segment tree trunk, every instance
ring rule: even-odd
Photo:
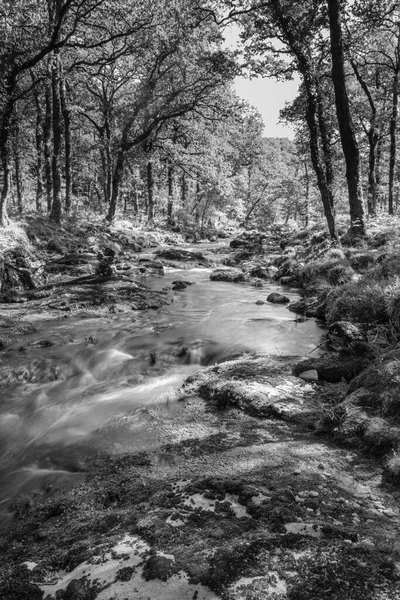
[[[168,225],[172,225],[173,202],[174,201],[173,194],[174,191],[173,186],[174,166],[170,163],[169,162],[168,169],[168,175],[167,173],[168,181],[168,194],[167,217],[167,221]]]
[[[124,168],[125,158],[125,149],[121,146],[117,156],[117,160],[116,161],[112,179],[112,192],[110,200],[108,212],[106,218],[107,221],[111,223],[115,217],[120,187],[122,182]]]
[[[332,76],[335,93],[336,109],[343,151],[346,164],[346,175],[350,209],[350,233],[358,235],[365,235],[366,231],[362,193],[359,149],[351,116],[346,84],[346,78],[344,64],[344,56],[341,17],[341,9],[340,0],[328,0],[328,6],[331,40],[332,68]]]
[[[3,176],[3,182],[0,203],[0,226],[6,226],[9,222],[7,208],[7,204],[10,196],[11,180],[11,127],[12,117],[14,110],[14,101],[11,95],[13,90],[9,86],[9,96],[6,102],[1,123],[0,138],[0,153]]]
[[[71,139],[71,113],[68,101],[65,77],[61,73],[60,84],[60,97],[64,126],[65,165],[65,210],[67,214],[70,210],[72,201],[72,162]]]
[[[371,123],[371,126],[368,132],[369,152],[368,185],[367,202],[368,214],[371,218],[376,216],[377,181],[376,178],[376,154],[378,142],[378,136],[373,123]]]
[[[14,148],[14,156],[15,178],[17,197],[17,206],[19,215],[23,215],[23,195],[22,172],[21,160],[20,147],[20,140],[19,119],[19,115],[15,115],[14,124],[14,134],[13,138]]]
[[[36,152],[36,208],[37,212],[40,212],[42,207],[43,189],[43,163],[44,141],[44,134],[43,136],[44,124],[43,111],[40,99],[39,91],[34,87],[34,96],[36,108],[36,128],[35,132]]]
[[[337,240],[338,236],[335,220],[334,211],[334,202],[332,188],[328,184],[327,176],[321,156],[319,144],[319,129],[317,123],[317,105],[315,95],[312,90],[311,82],[305,80],[305,84],[307,95],[307,102],[306,119],[310,135],[310,148],[312,165],[317,177],[317,183],[320,193],[325,216],[327,222],[329,233],[332,239]]]
[[[395,175],[397,143],[397,127],[398,109],[399,87],[400,55],[400,33],[399,33],[397,50],[398,56],[393,81],[392,106],[392,111],[389,130],[390,134],[389,168],[388,206],[389,215],[393,215],[394,183]]]
[[[51,158],[52,146],[52,132],[53,110],[53,106],[51,90],[51,85],[50,80],[46,83],[45,96],[45,106],[46,108],[43,129],[44,157],[44,167],[46,191],[47,210],[50,214],[53,200],[53,182]],[[52,77],[50,73],[48,77]]]
[[[152,161],[147,161],[147,186],[148,208],[148,221],[151,222],[154,220],[154,182],[153,169],[153,165]]]
[[[185,172],[182,173],[181,182],[181,204],[182,208],[185,208],[186,204],[187,190],[187,185]]]
[[[61,223],[62,206],[61,197],[61,157],[62,135],[62,117],[60,91],[60,58],[58,52],[55,52],[53,60],[52,71],[52,92],[53,114],[53,143],[52,166],[53,192],[53,198],[50,216],[50,220],[57,224]]]

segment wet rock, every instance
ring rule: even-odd
[[[164,268],[162,263],[158,260],[154,260],[146,258],[139,258],[139,269],[142,274],[148,272],[159,275],[164,275]]]
[[[207,260],[201,253],[188,251],[180,248],[169,248],[167,249],[163,249],[157,252],[157,256],[161,259],[164,259],[170,261],[176,261],[191,262],[203,264],[207,264]]]
[[[251,277],[256,277],[262,279],[269,279],[270,277],[270,273],[267,267],[259,266],[260,265],[253,267],[250,272]]]
[[[280,284],[283,285],[295,287],[299,287],[299,283],[298,279],[294,276],[286,276],[280,278]]]
[[[241,282],[245,280],[245,276],[243,272],[239,269],[229,268],[224,269],[217,269],[213,271],[210,275],[210,279],[213,281],[236,282]]]
[[[281,294],[277,292],[272,292],[272,293],[268,295],[267,300],[268,302],[278,304],[286,304],[290,302],[290,300],[288,297]]]
[[[257,300],[256,303],[256,305],[263,305],[266,303],[262,300]]]
[[[172,290],[177,291],[186,289],[189,286],[193,285],[195,282],[184,280],[177,280],[172,282]]]

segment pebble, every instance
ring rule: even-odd
[[[319,492],[312,490],[313,491],[309,491],[308,494],[311,497],[317,497],[319,496]]]
[[[366,524],[371,524],[375,523],[375,520],[373,519],[367,519],[366,522]]]
[[[257,300],[256,303],[256,305],[263,305],[266,303],[262,300]]]
[[[323,470],[324,468],[325,470],[325,465],[323,463],[319,463],[318,466],[318,468]]]
[[[362,539],[359,543],[358,545],[363,549],[369,551],[374,551],[375,549],[375,545],[371,540],[367,539]]]
[[[385,509],[384,511],[383,509],[383,514],[387,516],[392,518],[397,516],[397,514],[394,510],[390,509]]]
[[[305,381],[318,381],[318,372],[314,369],[312,369],[310,370],[305,371],[301,373],[297,376]]]

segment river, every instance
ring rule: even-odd
[[[100,452],[118,453],[151,448],[152,442],[145,427],[141,426],[140,414],[144,407],[157,406],[164,410],[180,410],[173,395],[186,377],[202,367],[247,352],[305,356],[319,346],[323,332],[317,322],[311,319],[301,320],[281,305],[267,303],[256,305],[257,300],[265,300],[269,292],[281,289],[272,283],[258,289],[250,285],[209,281],[210,269],[195,269],[187,270],[167,269],[164,277],[152,277],[145,282],[157,290],[179,279],[195,282],[183,291],[174,293],[174,303],[159,309],[112,315],[108,318],[79,320],[65,319],[50,322],[40,332],[26,336],[26,342],[49,338],[55,345],[44,349],[27,345],[23,363],[29,363],[30,382],[23,381],[8,388],[7,395],[0,403],[0,520],[4,521],[23,504],[31,501],[35,494],[48,494],[56,487],[75,485],[84,479],[86,470]],[[17,367],[21,360],[21,353],[16,349],[3,354],[3,363]],[[284,290],[291,300],[299,297],[297,290]]]

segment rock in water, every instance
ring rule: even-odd
[[[267,296],[267,302],[280,304],[285,304],[290,302],[290,300],[288,297],[281,294],[277,292],[273,292]]]

